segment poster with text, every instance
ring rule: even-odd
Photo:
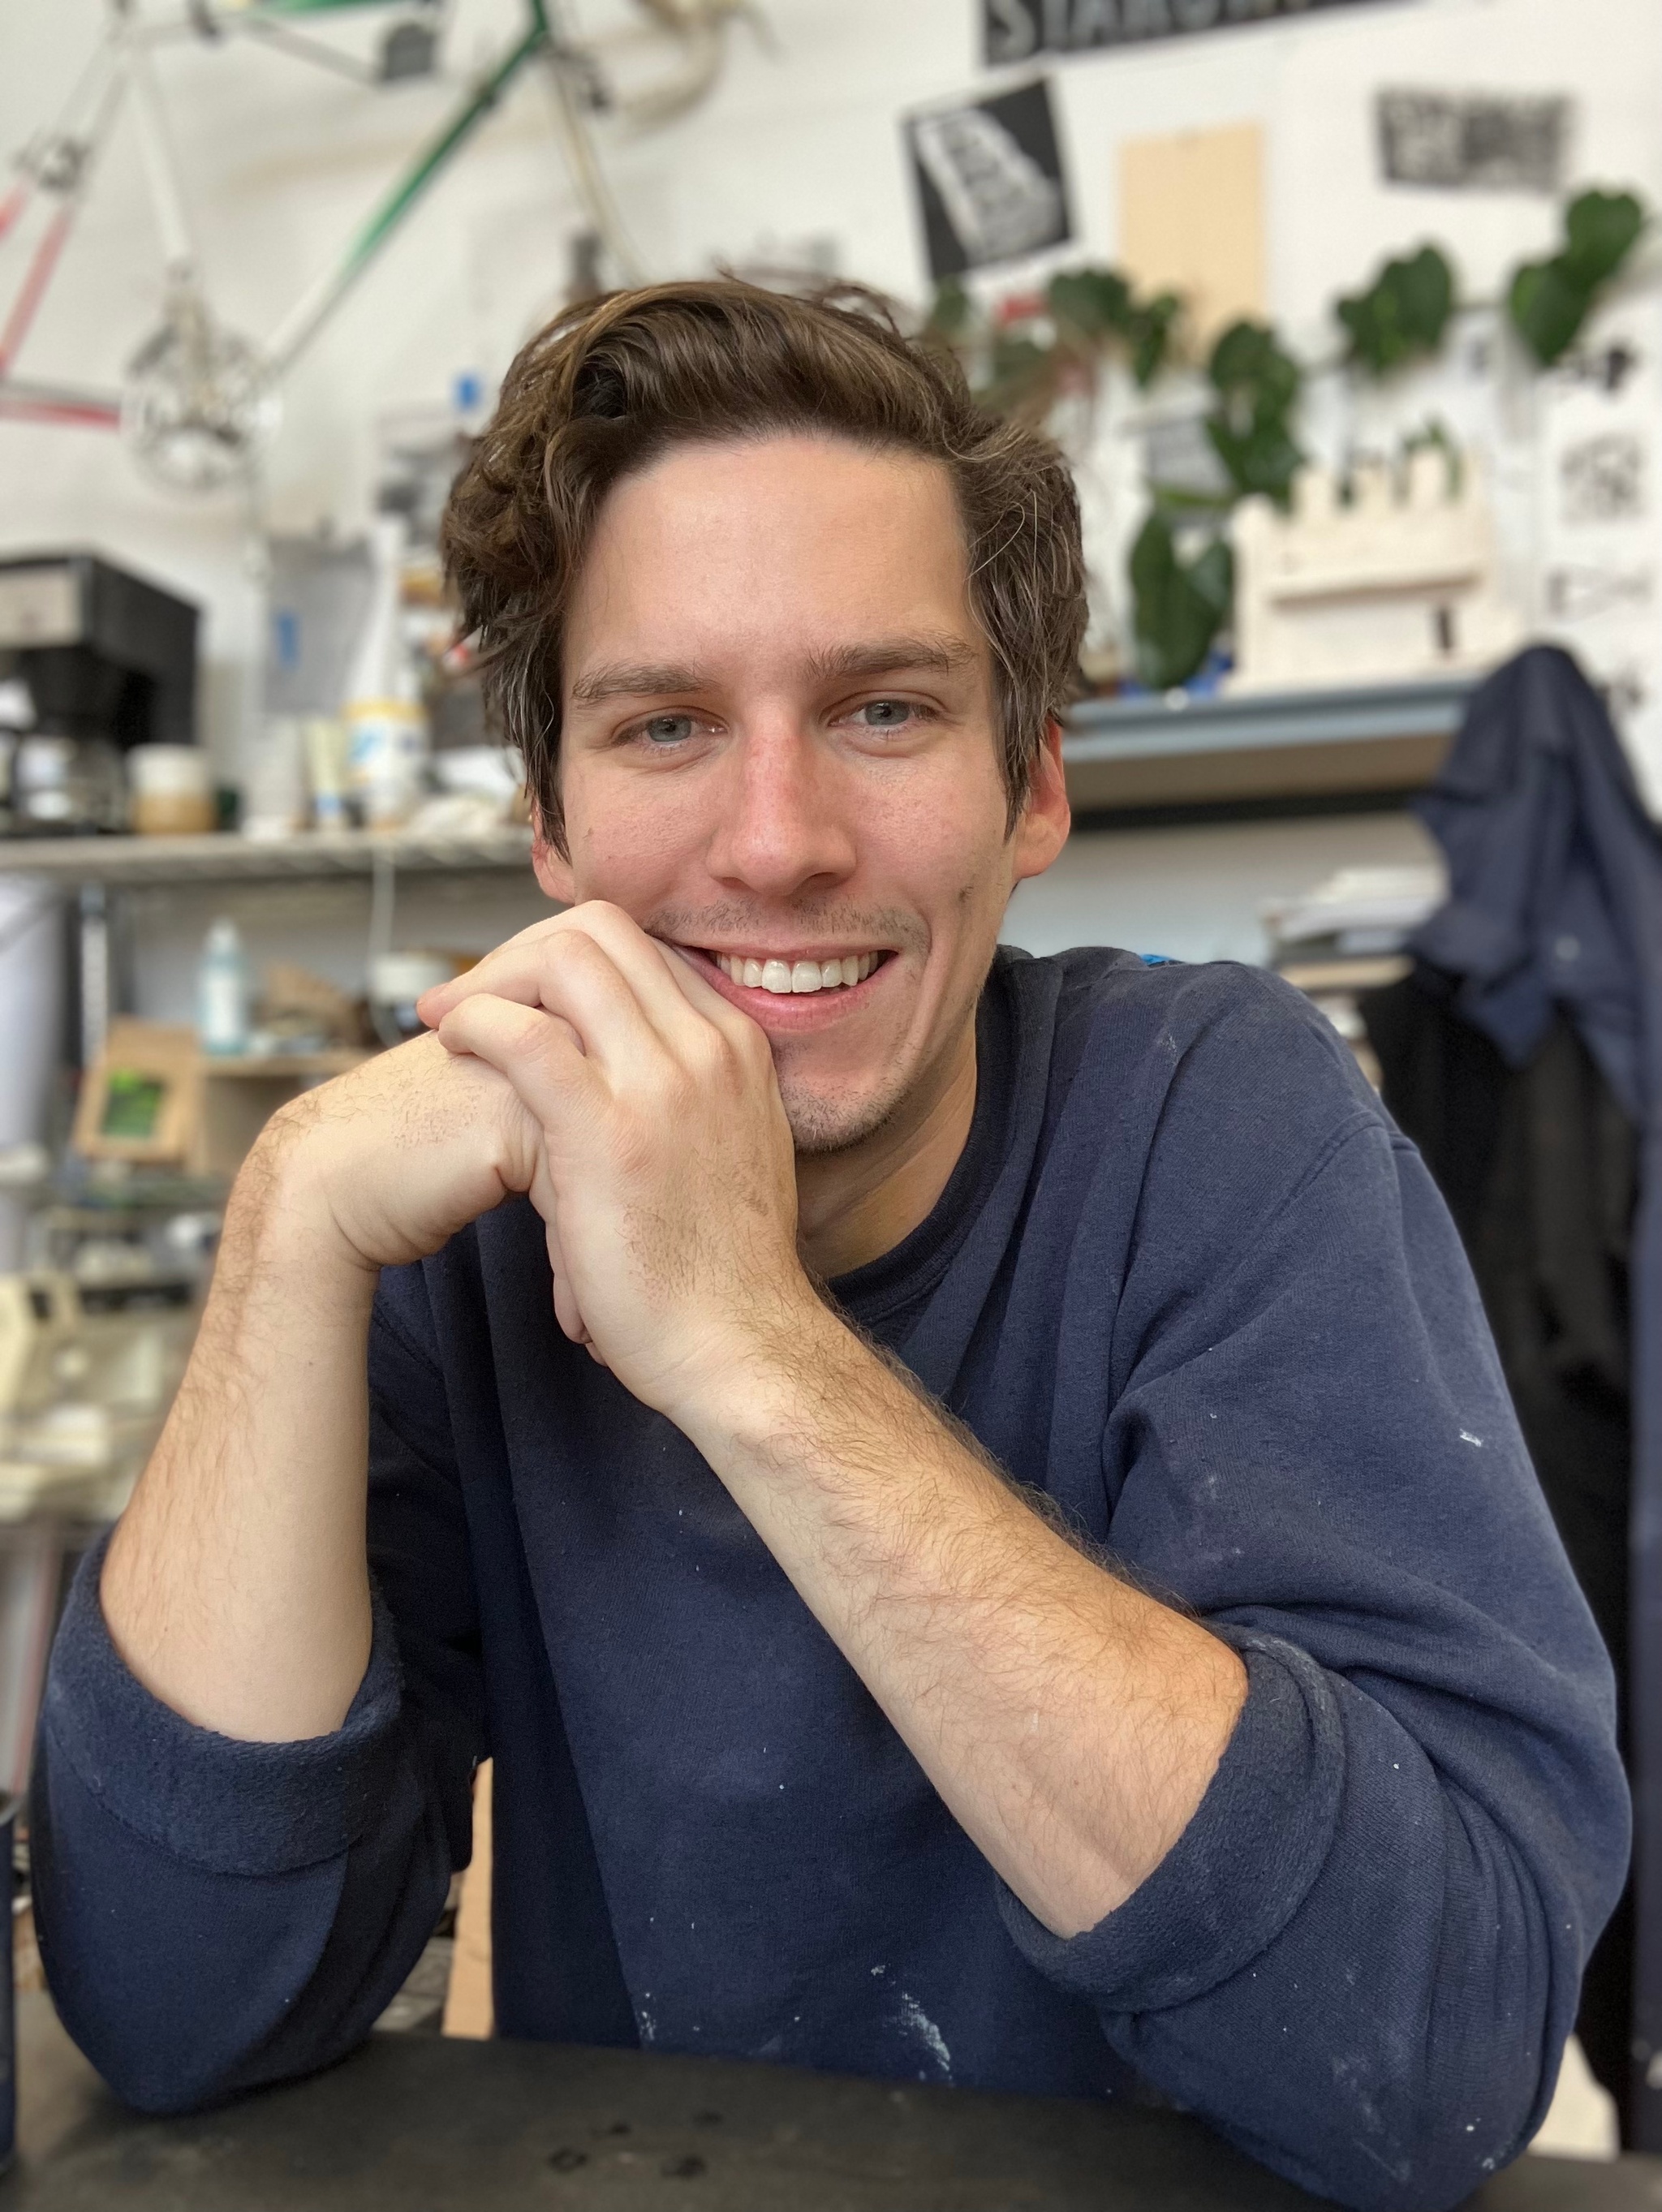
[[[1380,4],[1382,0],[982,0],[983,56],[989,67],[1018,64],[1040,53],[1068,55],[1202,34],[1301,16],[1330,8]]]

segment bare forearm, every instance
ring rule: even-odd
[[[366,1340],[376,1273],[344,1253],[326,1217],[290,1179],[282,1131],[258,1147],[233,1192],[215,1277],[191,1362],[170,1418],[107,1555],[100,1594],[112,1634],[126,1662],[153,1692],[195,1723],[245,1740],[288,1741],[330,1732],[342,1722],[366,1668],[371,1634],[364,1531],[367,1444]]]
[[[1199,1805],[1245,1699],[1245,1674],[1238,1656],[1197,1624],[1121,1582],[1044,1522],[940,1416],[831,1315],[794,1329],[790,1354],[756,1361],[710,1418],[689,1423],[699,1444],[809,1606],[854,1665],[967,1832],[1030,1909],[1058,1934],[1076,1934],[1121,1905],[1163,1858]]]

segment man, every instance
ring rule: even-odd
[[[731,2053],[913,2079],[1093,2096],[1151,2083],[1283,2172],[1357,2205],[1449,2205],[1524,2142],[1549,2098],[1585,1954],[1621,1883],[1626,1822],[1605,1661],[1549,1526],[1446,1215],[1333,1034],[1291,994],[1253,971],[995,954],[1005,902],[1067,835],[1058,725],[1083,620],[1077,510],[1054,448],[975,412],[956,374],[855,302],[807,304],[721,282],[624,295],[565,317],[521,355],[450,510],[450,567],[538,802],[539,882],[566,907],[423,1003],[434,1030],[280,1115],[239,1177],[191,1371],[131,1509],[72,1600],[48,1692],[33,1813],[44,1948],[70,2030],[129,2098],[176,2107],[324,2063],[363,2035],[414,1960],[466,1849],[472,1763],[496,1758],[496,1986],[502,2033]]]

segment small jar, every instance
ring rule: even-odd
[[[155,836],[200,834],[214,830],[217,818],[208,755],[198,746],[156,743],[135,746],[126,754],[131,828],[137,834]]]

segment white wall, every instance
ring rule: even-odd
[[[1189,961],[1224,959],[1260,963],[1269,954],[1262,914],[1268,902],[1312,885],[1339,867],[1412,866],[1435,860],[1435,848],[1411,817],[1394,813],[1077,833],[1048,873],[1018,887],[1007,917],[1003,938],[1039,956],[1080,944],[1111,945]]]

